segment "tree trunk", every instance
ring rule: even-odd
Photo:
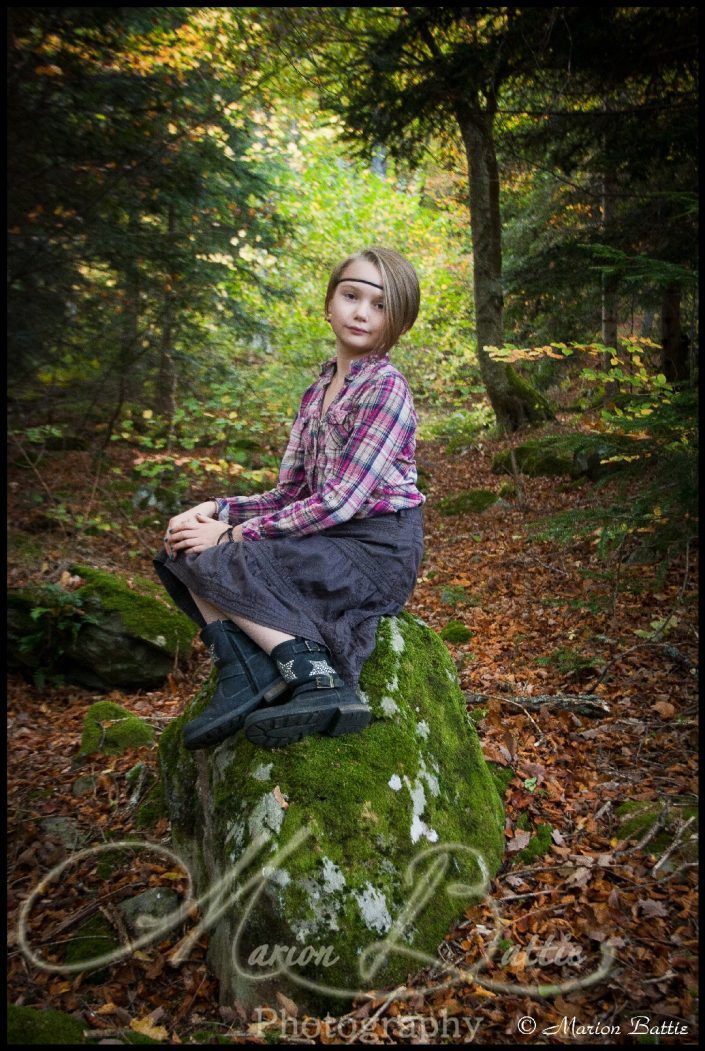
[[[475,109],[458,117],[468,160],[469,182],[469,199],[473,253],[473,267],[478,359],[482,378],[499,425],[503,430],[512,432],[528,424],[554,418],[547,400],[506,363],[493,360],[485,348],[503,346],[503,299],[502,286],[501,227],[499,203],[499,177],[493,133],[493,112]]]
[[[618,328],[618,299],[617,292],[618,282],[614,275],[603,272],[601,279],[602,306],[601,315],[601,338],[604,345],[617,350]],[[609,240],[613,208],[613,190],[611,173],[604,173],[602,181],[602,226],[606,241]],[[607,354],[607,368],[611,356]]]
[[[120,346],[118,360],[118,393],[113,412],[109,420],[102,448],[107,448],[118,420],[122,412],[124,403],[130,392],[133,367],[137,353],[139,334],[140,274],[137,262],[132,261],[126,266],[122,291]],[[131,213],[129,225],[130,233],[133,234],[137,223],[136,215]]]
[[[165,417],[168,422],[168,432],[167,449],[171,444],[173,422],[176,406],[176,396],[177,378],[173,350],[173,340],[175,293],[174,289],[176,274],[170,271],[165,287],[161,348],[155,403],[156,412]],[[171,203],[168,209],[168,226],[169,242],[173,245],[176,233],[175,210]]]
[[[689,379],[689,341],[681,327],[681,289],[676,285],[670,285],[664,291],[662,303],[661,330],[662,356],[662,370],[668,381],[675,382]]]

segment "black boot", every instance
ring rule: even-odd
[[[208,648],[219,674],[214,696],[204,712],[184,726],[184,744],[187,749],[192,750],[215,745],[233,734],[241,727],[247,715],[260,705],[283,698],[292,689],[282,677],[276,663],[230,620],[219,620],[209,624],[202,630],[201,637]]]
[[[372,716],[368,705],[361,700],[356,691],[345,684],[329,663],[330,653],[324,645],[298,637],[274,647],[272,654],[285,681],[295,688],[291,700],[272,708],[254,712],[245,720],[245,735],[252,743],[269,748],[284,746],[312,733],[334,736],[361,731],[370,724]]]

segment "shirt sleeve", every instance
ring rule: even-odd
[[[297,499],[282,510],[249,520],[243,528],[243,537],[248,540],[314,533],[351,519],[383,480],[388,470],[413,435],[416,424],[416,416],[406,382],[400,373],[383,376],[362,398],[358,405],[352,430],[339,454],[330,465],[330,473],[316,492],[304,499]]]
[[[291,503],[309,495],[305,471],[303,447],[301,439],[302,433],[301,411],[294,422],[285,453],[280,466],[278,481],[275,488],[264,493],[250,496],[236,496],[218,500],[218,518],[230,525],[235,525],[252,517],[266,515],[279,510]]]

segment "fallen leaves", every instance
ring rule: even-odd
[[[668,848],[655,838],[637,850],[638,837],[622,838],[615,811],[625,798],[650,801],[697,792],[696,639],[695,568],[685,610],[668,623],[682,663],[668,661],[660,648],[641,643],[629,654],[633,628],[643,632],[670,614],[683,579],[677,561],[659,583],[651,567],[639,566],[613,608],[594,600],[611,595],[588,543],[564,552],[528,541],[525,527],[535,508],[547,513],[574,507],[583,497],[550,479],[522,479],[526,509],[512,503],[479,527],[476,515],[452,521],[436,514],[432,497],[426,506],[426,557],[409,609],[437,631],[446,625],[451,607],[441,597],[460,603],[472,640],[449,651],[458,661],[461,689],[496,696],[474,709],[483,754],[505,774],[506,860],[492,885],[504,947],[486,967],[493,978],[557,983],[591,971],[607,941],[618,956],[619,968],[594,990],[578,990],[549,1002],[494,992],[473,982],[390,1005],[365,1034],[369,1042],[412,1039],[391,1028],[384,1038],[381,1022],[413,1018],[418,1041],[423,1021],[470,1016],[480,1021],[483,1043],[515,1039],[517,1018],[529,1014],[548,1025],[566,1015],[610,1020],[626,1001],[693,1018],[698,954],[695,868],[657,868]],[[12,675],[8,681],[9,749],[9,998],[14,1002],[39,1003],[77,1012],[106,1034],[121,1028],[177,1044],[211,1023],[223,1027],[232,1043],[271,1039],[273,1027],[236,1002],[219,1005],[217,985],[204,962],[209,938],[204,934],[175,967],[166,965],[179,939],[144,947],[138,955],[113,967],[105,984],[27,971],[18,952],[15,919],[23,897],[63,850],[41,827],[44,817],[71,815],[82,833],[130,838],[135,833],[125,774],[139,757],[151,770],[155,757],[147,751],[113,760],[77,757],[83,715],[93,696],[77,687],[51,686],[40,691]],[[578,713],[541,704],[529,713],[505,702],[506,697],[554,695],[583,689],[554,663],[535,661],[568,648],[596,660],[613,661],[608,678],[590,687],[608,702],[609,712],[590,722]],[[497,486],[490,469],[492,456],[506,441],[498,438],[463,456],[448,457],[437,443],[424,444],[440,491]],[[172,675],[162,690],[127,698],[127,707],[162,724],[179,714],[209,671],[203,647],[197,644],[188,674]],[[83,537],[82,559],[105,561],[130,573],[151,573],[148,553],[126,560],[133,534],[116,530],[96,538]],[[499,922],[487,902],[467,908],[455,950],[471,965],[484,957]],[[9,566],[13,587],[31,579],[52,581],[69,590],[79,585],[59,551],[49,547],[33,568]],[[131,875],[146,886],[167,885],[183,893],[173,862],[142,862]],[[576,972],[547,949],[542,967],[532,958],[532,946],[547,946],[551,937],[578,947],[585,957]],[[56,464],[69,475],[78,502],[89,496],[90,474],[76,455]],[[71,908],[66,903],[50,918],[38,911],[30,931],[71,933]],[[547,853],[529,863],[516,859],[543,823],[551,826]],[[350,1011],[360,1027],[384,1006],[384,996]],[[281,992],[277,1005],[289,1021],[301,1021],[301,1006]],[[321,1023],[319,1042],[337,1042],[336,1024]],[[291,803],[279,784],[271,794],[284,812]],[[164,818],[149,835],[156,842],[169,834]],[[373,830],[376,814],[364,803],[361,818]],[[74,794],[71,789],[82,776],[89,787]],[[512,969],[500,967],[505,951]],[[17,519],[33,511],[20,507]]]

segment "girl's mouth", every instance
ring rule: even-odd
[[[357,334],[368,334],[368,331],[363,329],[358,328],[353,326],[347,326],[350,331]]]

